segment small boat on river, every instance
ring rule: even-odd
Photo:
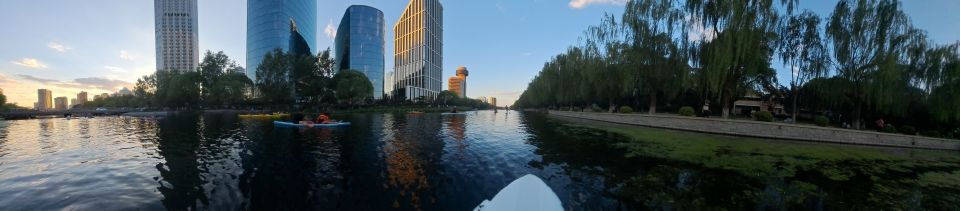
[[[500,191],[490,200],[485,200],[474,209],[474,211],[534,211],[538,210],[553,211],[560,211],[564,210],[561,202],[558,197],[549,186],[546,185],[539,177],[529,174],[513,181]]]
[[[274,121],[273,123],[275,127],[297,128],[313,128],[334,127],[343,127],[348,126],[352,123],[348,122],[342,122],[344,121],[328,124],[300,124],[283,121]]]
[[[240,119],[241,118],[260,119],[278,119],[288,117],[290,116],[290,114],[282,113],[274,113],[272,114],[244,114],[238,115]]]

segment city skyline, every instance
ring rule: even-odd
[[[9,27],[1,29],[5,36],[0,42],[12,50],[0,52],[0,86],[11,101],[28,108],[36,99],[35,92],[37,88],[46,88],[58,93],[74,93],[84,90],[92,93],[113,92],[122,87],[132,87],[138,77],[155,72],[156,68],[154,41],[154,1],[104,1],[93,4],[81,2],[64,2],[56,4],[18,0],[9,2],[10,7],[0,8],[0,22]],[[498,96],[501,105],[509,105],[549,58],[576,43],[585,28],[598,23],[604,12],[620,14],[623,8],[620,1],[531,1],[470,2],[443,2],[446,12],[443,77],[454,75],[456,66],[468,66],[483,71],[472,76],[470,97],[485,96]],[[207,0],[199,2],[200,50],[225,51],[231,58],[245,64],[246,1]],[[922,2],[910,1],[902,2],[905,9],[920,29],[927,30],[936,42],[942,44],[956,42],[960,37],[960,27],[953,20],[960,19],[960,14],[951,13],[948,9],[960,7],[960,2],[943,0]],[[388,25],[394,25],[407,1],[327,1],[318,6],[316,46],[311,50],[315,51],[331,48],[338,23],[345,9],[356,4],[373,6],[383,11]],[[835,2],[804,2],[799,7],[812,10],[825,18],[832,10]],[[789,78],[789,71],[781,65],[775,64],[781,78]],[[58,14],[51,17],[32,17],[36,14]],[[387,48],[393,48],[392,40],[387,38]],[[387,59],[387,67],[393,67],[391,59]],[[519,33],[500,33],[508,31]]]

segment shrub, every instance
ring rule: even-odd
[[[827,117],[823,116],[816,116],[814,120],[815,124],[818,126],[824,127],[829,126],[830,122],[830,121]]]
[[[898,132],[897,128],[894,125],[890,124],[886,124],[882,130],[882,132],[887,133],[898,133]]]
[[[921,131],[920,134],[922,136],[928,137],[939,138],[943,137],[941,133],[939,131],[933,130],[924,130],[926,131]]]
[[[593,104],[592,103],[591,110],[591,111],[596,112],[604,112],[605,110],[598,106],[599,105]]]
[[[768,122],[772,122],[774,119],[773,115],[771,112],[767,111],[757,111],[759,112],[754,112],[753,115],[754,119],[758,121]]]
[[[627,106],[621,106],[619,109],[619,113],[633,113],[633,109],[631,107]]]
[[[906,135],[916,135],[916,130],[914,127],[907,125],[903,126],[902,125],[899,129],[899,132]]]
[[[686,106],[682,107],[681,107],[678,112],[681,116],[693,116],[695,115],[695,111],[692,107]]]

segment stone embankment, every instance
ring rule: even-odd
[[[788,124],[751,121],[658,115],[622,114],[579,112],[549,111],[549,115],[639,126],[689,131],[728,135],[762,138],[834,143],[880,146],[927,149],[950,150],[960,150],[960,141],[954,140],[863,131],[835,128]]]

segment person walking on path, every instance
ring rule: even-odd
[[[879,118],[879,119],[875,121],[876,127],[877,132],[882,132],[885,126],[885,122],[883,118]]]
[[[705,102],[702,108],[702,115],[705,117],[709,117],[710,113],[710,109],[709,106],[710,102],[709,100],[705,100]]]

